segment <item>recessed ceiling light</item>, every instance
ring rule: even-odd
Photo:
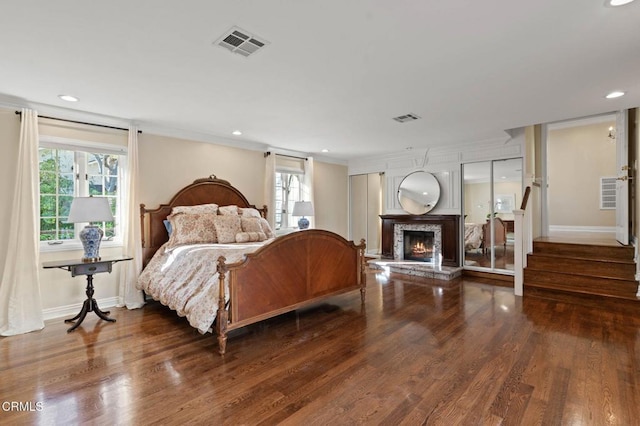
[[[234,135],[238,136],[242,135],[242,132],[239,130],[235,130],[231,133]]]
[[[326,153],[330,151],[327,149],[322,149],[321,152]]]
[[[606,95],[607,100],[608,99],[612,99],[620,97],[626,94],[624,93],[626,92],[618,91],[614,91]]]
[[[621,6],[630,3],[635,0],[607,0],[605,4],[609,6],[613,6],[614,7]]]
[[[79,99],[76,97],[69,95],[59,95],[58,97],[63,100],[65,101],[72,102],[77,102]]]

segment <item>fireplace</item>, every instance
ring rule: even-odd
[[[403,259],[432,263],[434,260],[434,243],[435,233],[431,231],[403,230]]]
[[[441,262],[443,266],[459,267],[459,224],[460,216],[454,215],[435,215],[427,214],[425,215],[381,215],[382,223],[382,259],[388,259],[403,260],[403,230],[434,232],[433,249],[436,263]]]

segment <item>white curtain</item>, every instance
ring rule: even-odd
[[[139,308],[145,305],[141,290],[136,289],[136,282],[142,268],[141,226],[138,205],[138,132],[137,127],[131,125],[129,129],[128,142],[127,165],[124,181],[121,186],[127,190],[127,195],[123,201],[124,220],[122,225],[123,239],[123,254],[134,258],[130,261],[122,262],[119,286],[118,301],[118,306],[125,306],[129,309]]]
[[[275,184],[276,162],[276,155],[272,153],[266,156],[265,175],[264,199],[268,209],[267,219],[274,230],[275,228]]]
[[[39,275],[39,168],[38,152],[39,142],[37,111],[22,108],[20,138],[13,201],[11,205],[11,228],[6,243],[8,245],[7,256],[0,286],[0,335],[9,336],[42,329],[44,325],[40,290]]]
[[[302,184],[302,200],[311,202],[314,209],[316,213],[318,211],[315,204],[313,187],[314,177],[314,162],[313,157],[307,157],[306,161],[304,161],[304,176]],[[309,217],[310,228],[315,228],[315,222],[314,217]]]

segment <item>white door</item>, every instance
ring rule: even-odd
[[[616,163],[617,172],[616,189],[616,239],[621,243],[625,245],[629,245],[629,215],[628,168],[628,136],[627,132],[628,114],[628,110],[616,112],[616,154],[617,158]]]

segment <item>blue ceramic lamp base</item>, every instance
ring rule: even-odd
[[[100,227],[93,225],[88,225],[80,232],[79,236],[84,248],[84,254],[82,260],[85,262],[94,262],[100,260],[99,251],[100,243],[104,233]]]
[[[300,230],[306,229],[308,228],[310,223],[308,219],[304,217],[301,217],[298,222],[298,226]]]

